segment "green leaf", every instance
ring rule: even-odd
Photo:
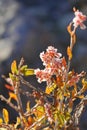
[[[71,116],[69,112],[67,112],[66,111],[65,116],[66,121],[68,121],[69,120]]]
[[[20,72],[25,76],[34,75],[34,69],[29,69],[27,65],[23,65],[20,69]]]
[[[59,114],[58,116],[58,120],[61,126],[64,125],[65,118],[63,114]]]
[[[25,69],[24,74],[23,72],[24,76],[34,75],[34,69]]]
[[[28,68],[28,66],[26,65],[24,65],[20,68],[21,72]]]

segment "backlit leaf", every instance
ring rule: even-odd
[[[76,96],[77,98],[82,99],[84,98],[84,95],[80,95]]]
[[[67,54],[69,58],[70,61],[72,58],[72,52],[69,46],[67,48]]]
[[[30,102],[29,101],[27,102],[26,111],[29,112],[30,112]]]
[[[25,65],[20,68],[20,72],[25,76],[34,75],[34,69],[29,69],[27,65]]]
[[[57,85],[53,83],[51,86],[47,86],[45,91],[48,95],[49,94],[55,90],[57,86]]]
[[[8,124],[9,122],[9,114],[7,110],[8,109],[3,108],[3,118],[5,123]]]
[[[71,36],[72,33],[72,30],[71,29],[72,23],[71,23],[67,26],[67,30]]]
[[[4,123],[3,122],[3,119],[1,117],[0,119],[0,124]]]
[[[9,100],[13,99],[17,101],[17,97],[16,94],[12,93],[14,92],[9,92]]]
[[[72,36],[72,44],[74,45],[76,42],[76,36],[75,32]]]
[[[32,125],[34,121],[33,117],[31,116],[29,116],[28,119],[28,126]]]
[[[81,92],[83,92],[87,90],[87,82],[83,77],[82,82],[82,86],[83,86],[81,90]]]
[[[15,128],[19,127],[17,126],[20,125],[21,122],[19,117],[17,117],[17,122],[16,120]]]
[[[14,60],[11,65],[11,72],[14,74],[18,73],[17,72],[17,64],[15,60]]]
[[[65,116],[66,121],[68,121],[69,120],[71,116],[69,112],[67,112],[66,111]]]
[[[34,69],[25,69],[24,76],[34,75]]]
[[[13,91],[14,91],[14,90],[13,86],[7,85],[9,84],[5,84],[5,87],[10,90]]]
[[[34,113],[36,117],[37,119],[38,117],[38,119],[44,115],[44,111],[45,111],[43,106],[37,106],[34,111]]]

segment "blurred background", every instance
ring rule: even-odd
[[[65,57],[66,55],[66,49],[69,44],[69,42],[70,38],[66,28],[70,21],[73,19],[74,15],[73,11],[73,7],[75,7],[80,10],[86,15],[87,15],[87,0],[0,0],[0,85],[0,93],[3,93],[6,97],[6,89],[2,86],[4,86],[3,78],[2,80],[1,75],[3,74],[8,76],[8,72],[10,72],[10,66],[13,60],[17,60],[18,63],[22,57],[24,57],[26,65],[27,63],[30,68],[37,68],[41,66],[42,64],[39,57],[40,52],[44,51],[49,45],[51,45],[57,48],[59,52],[61,52]],[[71,67],[75,69],[75,71],[80,72],[83,70],[87,71],[86,70],[87,66],[87,29],[83,31],[83,30],[78,29],[77,32],[77,42],[74,48],[73,52],[73,56],[72,65]],[[4,106],[7,104],[1,102],[1,106],[1,110],[4,104]],[[35,83],[32,79],[32,84],[36,85],[35,84]]]

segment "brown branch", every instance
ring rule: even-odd
[[[6,102],[7,104],[18,112],[19,112],[19,109],[17,108],[18,107],[13,104],[7,99],[2,95],[0,95],[0,98],[1,100]]]
[[[33,110],[39,106],[39,104],[36,104],[35,106],[31,108],[29,112],[25,112],[24,115],[26,117],[27,117],[33,114]]]
[[[21,82],[22,83],[31,89],[36,91],[42,95],[40,96],[43,96],[45,100],[45,101],[49,103],[49,100],[48,102],[47,97],[52,98],[52,96],[48,94],[47,94],[44,92],[39,88],[37,88],[35,87],[25,80],[24,79],[22,76],[19,76],[19,79]]]
[[[19,111],[20,121],[21,119],[21,125],[23,129],[24,127],[24,123],[23,119],[24,115],[23,111],[22,102],[20,96],[20,91],[19,90],[20,84],[19,80],[17,83],[16,81],[15,90],[14,91],[17,97],[17,103]]]
[[[15,130],[15,128],[13,128],[6,124],[0,124],[0,128],[5,128],[2,130],[6,129],[7,130]]]

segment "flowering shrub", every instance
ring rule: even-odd
[[[75,130],[79,129],[79,121],[86,103],[87,99],[84,93],[87,89],[87,82],[85,78],[86,72],[83,71],[78,74],[74,70],[70,70],[71,61],[73,57],[72,51],[74,46],[76,42],[76,29],[77,29],[79,25],[81,29],[85,29],[86,27],[83,22],[87,20],[87,18],[83,13],[78,10],[77,11],[74,7],[74,12],[75,16],[71,22],[68,26],[67,29],[70,35],[70,44],[67,48],[67,52],[68,60],[67,62],[66,59],[57,49],[52,46],[48,46],[48,47],[45,52],[40,53],[40,57],[43,63],[44,69],[42,70],[38,69],[40,68],[34,69],[32,69],[28,68],[28,66],[24,64],[24,61],[23,57],[20,61],[19,65],[18,66],[15,60],[14,60],[11,65],[11,73],[9,73],[9,77],[7,79],[4,75],[3,78],[8,82],[5,86],[9,91],[9,98],[7,99],[2,95],[0,95],[0,99],[5,102],[11,107],[18,112],[19,117],[16,117],[16,123],[10,123],[9,118],[9,113],[7,109],[3,108],[2,114],[4,118],[0,118],[0,130]],[[37,88],[33,86],[27,81],[23,77],[34,75],[35,75],[39,83],[46,82],[45,90],[44,92],[41,88]],[[21,94],[31,97],[35,98],[35,104],[32,108],[31,106],[31,102],[29,101],[27,102],[26,107],[26,111],[24,111],[23,106],[22,107],[23,102],[21,99]],[[31,88],[31,93],[28,91],[23,90],[22,85],[28,86],[30,90]],[[75,107],[74,105],[74,101],[79,98],[80,99],[80,103],[78,103]],[[81,80],[81,89],[77,89],[79,88],[78,84]],[[16,100],[16,104],[17,105],[13,104],[12,99]]]

